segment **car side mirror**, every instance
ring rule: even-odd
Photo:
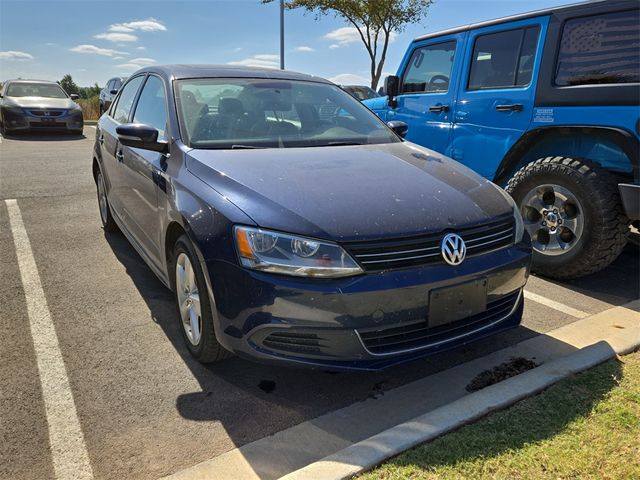
[[[119,142],[123,145],[131,147],[154,151],[161,153],[167,153],[169,150],[169,144],[165,141],[158,141],[159,132],[156,128],[143,124],[124,124],[116,127],[116,131]]]
[[[390,107],[395,108],[397,104],[395,97],[399,94],[399,86],[400,82],[399,77],[394,75],[390,75],[385,78],[384,85],[384,91],[388,98],[388,102]]]
[[[118,90],[116,89],[111,89],[110,92],[111,95],[116,95],[118,92]]]
[[[70,96],[71,100],[75,100],[74,101],[79,99],[81,97],[77,94],[70,94]]]
[[[402,138],[404,138],[406,134],[408,131],[408,126],[405,122],[399,121],[390,121],[386,123],[396,134]]]

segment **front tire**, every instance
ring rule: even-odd
[[[629,222],[624,213],[617,187],[616,179],[611,173],[590,161],[565,157],[546,157],[522,167],[509,181],[507,189],[519,207],[524,219],[525,226],[531,237],[534,251],[533,256],[532,271],[551,278],[562,279],[576,278],[600,271],[614,261],[622,251],[626,243]]]
[[[220,361],[230,356],[229,352],[220,345],[215,335],[212,310],[203,273],[192,245],[186,236],[182,235],[176,242],[173,250],[172,261],[172,276],[171,280],[174,292],[177,316],[186,346],[194,357],[202,363],[211,363]]]

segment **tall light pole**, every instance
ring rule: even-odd
[[[285,66],[284,53],[284,0],[280,0],[280,70],[284,70]]]

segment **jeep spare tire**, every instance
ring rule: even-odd
[[[629,222],[624,213],[614,176],[594,163],[587,160],[559,156],[542,158],[522,167],[509,181],[507,189],[518,205],[524,220],[525,229],[530,234],[534,251],[532,270],[547,277],[562,279],[576,278],[602,270],[617,258],[626,244]]]

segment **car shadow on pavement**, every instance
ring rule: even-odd
[[[637,238],[633,238],[627,245],[621,254],[613,263],[603,270],[588,276],[572,280],[557,281],[543,277],[539,277],[549,282],[573,291],[608,303],[612,305],[622,305],[640,297],[640,247],[637,242]]]
[[[202,365],[191,356],[185,345],[175,311],[172,293],[159,281],[121,233],[104,234],[114,254],[126,270],[148,307],[154,322],[158,324],[199,383],[201,391],[181,395],[176,398],[176,409],[183,418],[194,421],[220,422],[233,443],[238,447],[337,409],[372,398],[376,400],[392,389],[504,348],[539,334],[522,326],[470,344],[378,372],[343,373],[267,365],[251,362],[235,357],[216,364]],[[551,347],[567,353],[576,349],[562,342]],[[344,431],[335,434],[345,436]]]
[[[2,137],[8,140],[26,141],[30,142],[39,141],[69,141],[82,140],[88,137],[81,133],[80,135],[63,132],[22,132],[20,133],[13,133],[7,134],[3,133]]]

